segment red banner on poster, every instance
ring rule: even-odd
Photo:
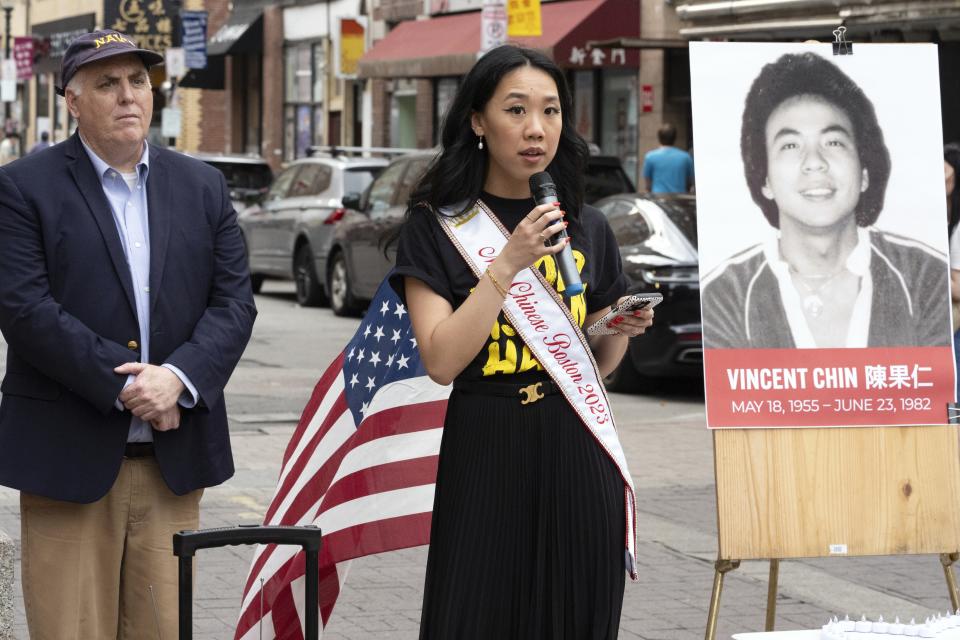
[[[954,355],[951,347],[904,347],[900,348],[830,349],[708,349],[704,351],[707,423],[710,428],[902,425],[934,425],[947,423],[947,404],[954,401]]]

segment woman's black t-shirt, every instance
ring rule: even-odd
[[[479,282],[441,226],[434,213],[424,207],[412,211],[399,236],[396,268],[389,282],[405,302],[404,276],[420,279],[439,295],[448,300],[454,309],[459,307]],[[626,292],[627,280],[622,271],[617,242],[602,212],[592,207],[584,206],[579,217],[568,216],[568,230],[575,259],[584,287],[584,293],[564,299],[581,328],[587,315],[611,305]],[[543,369],[501,312],[483,348],[459,376],[458,380],[497,379],[493,376],[517,376],[510,381],[523,382],[544,377]],[[483,192],[480,198],[510,232],[536,205],[532,199],[506,199]],[[553,256],[544,256],[535,264],[551,285],[556,286],[557,270]]]

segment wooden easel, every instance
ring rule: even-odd
[[[793,429],[723,429],[714,432],[719,550],[705,636],[706,640],[714,640],[724,575],[748,559],[770,559],[770,572],[765,629],[774,629],[779,559],[832,556],[843,550],[831,545],[846,545],[846,556],[910,554],[940,554],[953,610],[960,606],[952,565],[960,552],[960,447],[956,425],[907,427],[849,427]]]

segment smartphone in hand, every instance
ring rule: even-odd
[[[640,293],[632,295],[627,298],[615,307],[608,313],[591,325],[587,330],[587,335],[611,335],[618,332],[608,326],[616,317],[632,314],[636,310],[652,308],[659,304],[663,299],[662,293]]]

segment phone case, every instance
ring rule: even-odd
[[[633,294],[622,303],[618,305],[607,314],[590,326],[587,330],[587,335],[611,335],[617,333],[614,329],[610,328],[606,325],[619,315],[621,315],[628,311],[633,311],[646,308],[651,308],[662,302],[662,294],[656,293]]]

